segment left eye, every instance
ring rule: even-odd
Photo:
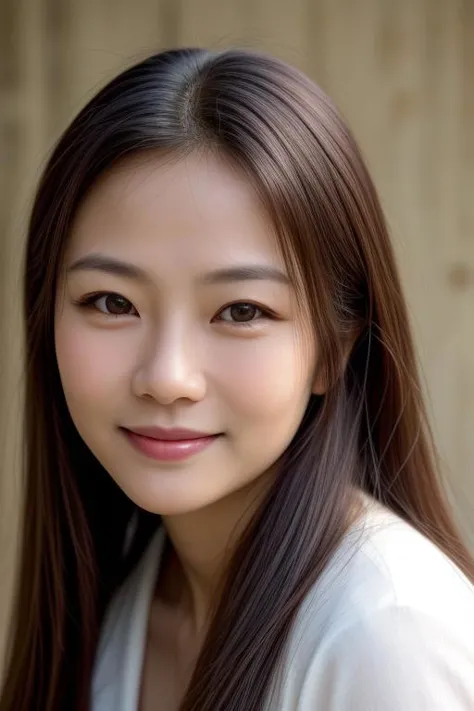
[[[219,314],[221,320],[230,323],[247,323],[254,321],[263,316],[263,311],[253,303],[240,302],[227,307]]]
[[[125,315],[132,315],[136,312],[134,307],[129,300],[118,294],[110,293],[108,294],[102,294],[97,296],[91,300],[94,306],[101,312],[108,315],[114,315],[118,316]]]

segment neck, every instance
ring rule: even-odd
[[[163,522],[168,535],[168,544],[164,554],[156,592],[156,597],[188,620],[197,636],[206,630],[219,588],[231,557],[239,539],[269,488],[274,476],[269,473],[260,477],[256,482],[203,509],[189,513],[163,517]]]

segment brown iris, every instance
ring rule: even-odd
[[[230,312],[232,319],[237,322],[243,322],[252,320],[255,316],[259,309],[253,304],[242,303],[240,304],[236,304],[230,307]]]
[[[104,300],[104,304],[106,309],[108,313],[116,315],[124,315],[129,313],[133,308],[132,304],[128,300],[121,296],[117,294],[109,294]]]

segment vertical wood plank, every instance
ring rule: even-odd
[[[128,66],[164,48],[169,42],[169,35],[175,31],[178,4],[168,0],[135,0],[132,6],[130,0],[48,0],[53,5],[58,31],[55,36],[56,44],[56,58],[61,68],[54,94],[59,100],[55,116],[57,133],[96,92],[99,88]]]
[[[2,255],[0,287],[2,298],[2,316],[0,327],[1,388],[0,429],[0,500],[3,504],[0,525],[0,672],[4,655],[17,557],[19,514],[21,495],[21,453],[22,343],[20,323],[21,294],[20,287],[21,260],[29,201],[46,141],[48,113],[46,85],[46,37],[42,4],[37,0],[20,0],[10,4],[6,20],[14,38],[14,51],[9,60],[12,64],[11,72],[15,79],[15,86],[9,86],[9,130],[7,134],[9,159],[8,179],[10,183],[8,213],[4,217],[6,238],[2,246]],[[6,45],[4,52],[13,50]]]
[[[230,47],[254,48],[270,52],[304,68],[306,61],[306,34],[308,6],[307,0],[293,0],[292,4],[284,0],[244,0],[240,2],[233,0],[201,0],[200,4],[192,0],[181,0],[179,41],[181,45],[202,46],[214,50],[219,50]]]

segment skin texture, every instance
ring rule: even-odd
[[[98,181],[79,209],[67,247],[58,289],[55,329],[57,359],[66,399],[75,425],[88,446],[117,483],[138,506],[161,515],[173,546],[157,589],[157,601],[173,613],[166,624],[186,648],[202,633],[214,585],[227,559],[230,544],[270,484],[277,461],[297,431],[311,393],[324,390],[317,379],[317,344],[302,336],[308,326],[301,306],[296,307],[292,285],[271,279],[206,280],[204,276],[216,270],[255,265],[271,267],[287,273],[272,229],[248,181],[234,167],[212,155],[197,154],[173,159],[154,154],[121,162]],[[209,448],[181,462],[158,462],[136,451],[119,428],[137,426],[184,427],[221,435]],[[147,277],[141,280],[94,269],[70,269],[75,262],[93,254],[121,260],[143,271]],[[86,308],[76,302],[97,291],[121,295],[123,302],[99,296]],[[246,323],[236,321],[243,311],[228,308],[237,302],[256,304],[256,309],[245,307]],[[120,316],[106,313],[110,305],[123,307]]]

